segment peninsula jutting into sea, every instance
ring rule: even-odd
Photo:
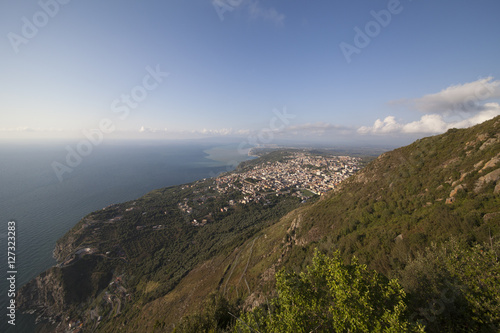
[[[275,149],[261,153],[259,158],[242,162],[235,170],[191,183],[155,190],[136,200],[111,205],[89,214],[57,242],[54,255],[59,263],[20,289],[18,299],[21,308],[38,316],[42,330],[61,332],[113,331],[118,327],[124,331],[199,332],[204,326],[216,331],[254,330],[265,325],[317,325],[318,321],[338,326],[351,312],[338,315],[329,303],[343,293],[358,293],[366,287],[371,291],[359,296],[369,303],[363,325],[390,325],[396,319],[406,332],[422,332],[428,328],[463,326],[496,329],[499,318],[494,310],[498,305],[497,283],[500,276],[498,257],[500,174],[500,121],[499,117],[463,131],[454,129],[442,135],[419,140],[411,145],[382,154],[377,159],[332,155],[320,150]],[[274,321],[286,311],[296,311],[287,307],[288,297],[303,301],[306,310],[316,316],[294,317],[280,324]],[[432,321],[419,308],[442,293],[442,289],[451,295],[440,301],[452,308],[437,313]],[[415,270],[437,289],[433,292],[426,290]],[[477,292],[489,302],[485,311],[472,294]],[[451,321],[450,315],[460,313],[468,319]],[[357,302],[350,297],[337,302]],[[392,274],[397,277],[389,281],[385,276]],[[377,307],[391,312],[377,313]],[[473,312],[482,319],[472,319]]]
[[[356,172],[365,162],[361,157],[335,156],[325,152],[314,153],[307,150],[287,149],[277,149],[264,154],[260,158],[241,163],[235,171],[227,172],[215,177],[151,192],[144,197],[127,203],[108,206],[83,218],[71,231],[58,241],[53,255],[59,263],[22,289],[20,300],[23,309],[33,311],[42,321],[47,320],[59,327],[67,326],[73,329],[95,327],[121,313],[133,303],[142,279],[136,275],[159,269],[166,274],[153,284],[145,285],[152,300],[175,287],[200,259],[193,260],[192,256],[206,257],[222,251],[246,234],[255,232],[269,222],[323,194],[339,185],[341,181]],[[95,297],[94,303],[102,305],[84,315],[73,313],[71,309],[81,308],[81,302],[87,302]],[[158,253],[158,248],[166,245],[157,259],[148,258],[150,253]],[[64,285],[80,285],[78,289],[66,289]],[[192,238],[191,245],[186,249],[182,243]],[[61,317],[60,312],[69,314],[65,319]],[[63,287],[63,294],[55,291]],[[192,227],[204,227],[198,231]],[[160,272],[155,272],[154,276],[161,276]]]

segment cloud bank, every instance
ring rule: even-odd
[[[346,136],[357,133],[355,128],[333,124],[326,122],[317,122],[315,123],[308,123],[285,126],[281,128],[271,129],[265,126],[259,129],[234,129],[230,128],[210,129],[205,128],[194,130],[179,130],[151,128],[143,126],[137,131],[141,135],[152,135],[160,136],[165,135],[176,136],[174,135],[184,136],[188,135],[202,137],[257,137],[260,135],[277,137],[281,138],[314,137],[327,137],[339,135]]]
[[[483,110],[468,118],[458,121],[453,121],[447,122],[442,114],[427,114],[422,116],[420,120],[407,123],[398,122],[394,116],[388,116],[383,120],[377,119],[373,126],[363,126],[358,129],[358,133],[363,134],[391,134],[395,133],[412,134],[434,134],[446,132],[448,129],[455,128],[466,128],[486,121],[500,115],[500,105],[496,103],[487,103],[482,106]]]
[[[419,120],[407,123],[400,122],[393,116],[388,116],[382,120],[378,118],[372,126],[363,126],[358,129],[358,134],[435,134],[444,132],[451,128],[463,128],[472,126],[488,120],[500,115],[500,105],[494,102],[484,103],[484,101],[500,97],[500,81],[492,79],[494,77],[488,77],[468,83],[451,86],[437,93],[425,95],[423,97],[409,100],[392,101],[389,103],[395,105],[402,104],[406,104],[419,111],[425,113]],[[459,117],[463,119],[456,120]]]
[[[232,136],[245,135],[250,133],[250,131],[245,129],[235,130],[231,128],[211,129],[206,128],[199,130],[172,130],[164,128],[165,129],[152,128],[141,126],[138,132],[142,134],[150,134],[152,133],[159,134],[178,135],[176,134],[189,135],[217,136]]]
[[[317,122],[315,123],[310,123],[302,124],[287,126],[282,130],[278,132],[283,135],[298,135],[317,136],[321,136],[333,134],[337,134],[346,135],[356,132],[351,128],[344,126],[329,123],[325,122]]]
[[[492,79],[493,77],[486,78],[477,80],[472,82],[459,85],[453,85],[437,93],[426,95],[420,98],[407,100],[391,101],[390,104],[406,104],[419,111],[425,113],[434,113],[448,115],[466,112],[466,113],[477,112],[486,110],[485,105],[480,104],[483,101],[500,97],[500,81]]]

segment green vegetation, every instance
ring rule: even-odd
[[[294,214],[300,225],[287,229],[283,251],[285,255],[281,266],[296,272],[306,272],[316,247],[332,256],[339,256],[346,263],[362,264],[388,277],[397,278],[407,295],[406,302],[410,323],[420,322],[428,332],[499,332],[499,264],[500,208],[499,178],[494,179],[481,185],[481,179],[499,169],[500,141],[500,117],[478,126],[464,130],[451,130],[445,134],[420,140],[411,145],[380,156],[359,173],[344,183],[341,190]],[[247,321],[273,330],[275,326],[266,326],[279,315],[275,302],[281,302],[278,298],[266,307],[267,301],[251,313],[242,315]],[[283,280],[283,275],[276,278],[278,291]],[[301,311],[309,308],[302,303],[301,307],[292,311]],[[294,282],[300,280],[300,273],[295,273]],[[309,293],[305,300],[314,298]],[[260,332],[265,330],[252,327]]]
[[[344,265],[338,252],[331,258],[316,252],[312,260],[312,264],[303,272],[299,274],[282,271],[277,274],[276,279],[278,296],[267,306],[260,307],[248,313],[244,314],[237,324],[235,332],[295,332],[300,333],[317,332],[423,332],[422,328],[409,322],[406,314],[405,293],[396,280],[388,280],[377,272],[370,270],[364,265],[359,264],[355,258],[350,265]]]
[[[364,265],[353,258],[350,264],[345,264],[337,251],[330,258],[316,250],[310,265],[300,273],[290,272],[283,269],[276,274],[276,295],[251,311],[239,313],[237,304],[230,302],[220,294],[212,294],[200,313],[185,317],[176,329],[175,333],[220,332],[278,332],[471,332],[498,332],[500,327],[500,295],[497,290],[500,279],[500,262],[498,258],[500,242],[471,246],[451,240],[438,247],[434,244],[418,253],[403,270],[396,272],[397,278],[389,279]]]
[[[228,205],[229,197],[209,197],[211,191],[207,190],[207,183],[200,182],[188,191],[176,188],[155,191],[136,201],[134,206],[127,202],[90,215],[87,219],[101,221],[117,216],[123,216],[120,221],[112,224],[95,223],[101,228],[99,234],[91,234],[82,238],[80,244],[73,244],[73,248],[94,247],[101,253],[112,252],[108,255],[107,268],[103,273],[108,277],[107,283],[111,281],[111,275],[120,276],[130,299],[123,299],[121,312],[129,316],[134,316],[137,310],[136,304],[146,304],[168,293],[197,265],[217,255],[227,256],[235,248],[264,227],[277,221],[285,214],[297,207],[300,203],[299,199],[290,197],[286,198],[271,198],[268,205],[254,203],[234,206],[227,212],[221,212],[220,208]],[[185,197],[193,210],[192,214],[183,213],[177,206],[177,202],[183,202]],[[191,221],[195,218],[201,221],[205,217],[211,221],[202,227],[192,226]],[[71,284],[84,282],[85,276],[67,280]],[[122,257],[123,261],[117,261],[115,257]],[[126,213],[130,207],[135,208]],[[95,297],[88,293],[87,297]]]
[[[85,216],[74,228],[58,241],[55,254],[61,264],[53,269],[57,278],[66,290],[63,299],[56,301],[64,305],[64,310],[72,320],[84,320],[86,316],[97,317],[92,313],[106,314],[99,324],[101,331],[112,330],[116,316],[120,315],[124,318],[138,316],[143,305],[151,303],[172,291],[185,276],[197,266],[210,259],[219,256],[226,257],[247,240],[264,228],[275,223],[286,214],[301,205],[300,198],[289,196],[269,196],[265,203],[232,204],[228,203],[243,198],[243,194],[234,191],[226,194],[220,194],[213,188],[214,180],[207,180],[153,191],[134,201],[113,205]],[[40,292],[41,299],[48,292]],[[34,287],[26,286],[25,291]]]
[[[315,194],[310,191],[306,189],[301,189],[300,191],[304,197],[313,197]]]
[[[320,248],[340,249],[342,257],[347,260],[354,255],[371,268],[387,275],[394,270],[403,268],[408,260],[433,242],[439,244],[453,236],[470,244],[489,242],[490,233],[494,239],[500,235],[500,212],[500,196],[494,185],[499,181],[491,181],[478,188],[478,180],[498,168],[500,163],[493,164],[500,151],[499,128],[500,121],[496,119],[470,129],[449,131],[445,134],[419,140],[413,144],[382,155],[356,175],[343,183],[342,190],[332,194],[304,213],[302,227],[296,231],[297,237]],[[290,257],[290,264],[300,268],[302,259]],[[319,230],[314,235],[310,233],[311,228]],[[313,255],[310,248],[308,256]],[[489,163],[493,166],[484,168]]]
[[[381,155],[334,191],[303,204],[299,198],[287,195],[266,197],[266,203],[237,204],[244,195],[235,191],[223,195],[216,193],[211,179],[154,191],[135,201],[111,206],[88,215],[60,240],[55,252],[62,265],[51,269],[51,276],[68,290],[77,285],[83,288],[65,293],[64,313],[83,319],[86,325],[96,325],[95,312],[103,316],[97,327],[100,332],[126,331],[171,332],[176,326],[176,333],[189,332],[382,332],[426,331],[431,332],[500,332],[500,116],[470,129],[451,130],[444,134],[419,140],[411,145]],[[259,164],[290,158],[286,150],[276,150],[258,159],[242,163],[235,172],[240,172]],[[71,258],[71,254],[83,247],[96,252]]]
[[[452,239],[439,247],[434,244],[427,248],[408,263],[404,269],[396,273],[409,296],[409,306],[413,310],[412,319],[417,320],[424,324],[430,332],[497,332],[500,328],[500,295],[499,291],[500,271],[500,241],[488,244],[477,244],[472,247]]]
[[[231,304],[226,298],[219,293],[212,293],[204,303],[203,306],[204,310],[200,313],[184,317],[174,330],[173,333],[190,333],[231,332],[239,311],[237,306],[235,304]],[[161,324],[157,326],[160,328]]]

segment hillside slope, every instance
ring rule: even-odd
[[[216,262],[206,262],[188,275],[180,284],[188,294],[179,289],[177,294],[170,294],[145,308],[138,323],[152,329],[156,322],[157,331],[170,331],[176,320],[167,309],[178,308],[178,300],[184,300],[184,311],[179,311],[176,315],[200,309],[199,300],[217,290],[230,299],[241,298],[242,308],[251,308],[263,303],[273,294],[274,273],[281,268],[300,271],[309,263],[315,247],[327,253],[339,250],[346,262],[355,256],[372,268],[388,276],[392,276],[403,270],[410,261],[432,244],[445,244],[450,238],[468,244],[492,243],[500,239],[500,116],[492,120],[468,129],[451,130],[444,134],[419,140],[413,144],[384,154],[342,184],[342,188],[328,195],[315,204],[297,209],[250,239],[225,260],[218,270]],[[202,277],[209,277],[213,280],[204,279],[202,285],[198,284]]]
[[[346,258],[354,254],[372,268],[386,274],[404,264],[406,258],[433,242],[442,242],[454,236],[470,243],[490,241],[490,235],[500,236],[500,117],[468,129],[453,129],[444,134],[419,140],[412,144],[382,155],[353,177],[343,183],[342,189],[326,198],[304,213],[304,222],[297,232],[298,242],[327,244],[339,249]]]
[[[85,294],[64,289],[64,283],[53,283],[53,291],[42,288],[39,279],[21,290],[21,300],[39,307],[51,296],[60,297],[54,303],[52,315],[64,309],[64,299],[75,302],[69,310],[70,314],[84,313],[81,317],[91,327],[101,332],[127,331],[171,332],[184,316],[206,310],[204,303],[215,293],[221,295],[237,308],[247,310],[261,305],[274,295],[274,274],[281,269],[301,271],[310,263],[315,248],[329,255],[337,249],[347,263],[354,255],[363,263],[387,276],[393,276],[402,272],[411,260],[433,243],[442,244],[453,238],[466,244],[492,243],[500,238],[500,116],[470,129],[451,130],[444,134],[419,140],[408,146],[383,154],[355,175],[342,183],[342,187],[316,201],[303,204],[292,198],[275,200],[270,207],[253,204],[247,209],[212,217],[224,222],[199,229],[189,228],[176,207],[188,195],[190,202],[210,195],[211,191],[200,193],[207,184],[199,182],[189,189],[172,188],[155,191],[136,201],[115,206],[89,215],[61,240],[55,252],[61,260],[72,260],[71,255],[79,248],[108,254],[99,256],[85,253],[77,264],[92,269],[87,278],[94,282],[85,288]],[[74,263],[52,271],[50,276],[76,276]],[[232,198],[212,198],[199,207],[200,214],[205,216],[206,203],[216,207]],[[82,236],[78,230],[100,227],[99,232]],[[106,319],[98,321],[97,311]],[[97,234],[103,237],[100,241],[94,239]],[[28,297],[35,290],[35,299]]]

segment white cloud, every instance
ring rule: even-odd
[[[479,102],[500,97],[500,81],[494,81],[492,76],[486,78],[463,84],[453,85],[437,93],[426,95],[420,98],[409,100],[391,101],[390,104],[408,104],[419,111],[426,113],[435,113],[448,115],[466,112],[476,112],[486,110],[485,106]]]
[[[255,0],[256,1],[250,1],[248,7],[249,14],[252,19],[261,19],[269,21],[274,23],[275,25],[282,26],[284,25],[285,15],[279,12],[273,8],[264,8],[261,6],[259,1]]]
[[[349,134],[353,133],[353,129],[345,126],[336,125],[328,123],[322,122],[318,122],[314,123],[309,123],[289,126],[278,132],[285,134],[302,135],[323,135],[336,133],[339,134]]]
[[[369,127],[363,126],[358,129],[358,133],[362,134],[375,133],[391,133],[400,131],[401,127],[401,125],[397,123],[397,122],[394,116],[387,116],[383,121],[379,119],[377,119],[372,127]]]
[[[233,130],[232,128],[210,129],[204,128],[200,130],[170,130],[166,128],[160,129],[141,126],[138,132],[142,134],[149,134],[153,133],[160,136],[165,135],[178,135],[215,136],[243,135],[247,135],[251,133],[251,131],[247,129]]]
[[[212,137],[222,136],[243,137],[257,137],[263,133],[273,132],[273,135],[284,137],[298,136],[313,137],[317,137],[333,135],[349,135],[355,133],[357,129],[344,126],[337,125],[325,122],[318,122],[314,123],[309,123],[287,126],[287,127],[272,129],[265,127],[258,129],[243,129],[221,128],[215,129],[211,128],[207,128],[191,130],[182,130],[162,129],[150,128],[143,126],[137,131],[143,136],[154,135],[155,137],[170,136]]]
[[[34,128],[22,126],[21,127],[11,128],[0,128],[0,132],[63,132],[63,130],[62,129],[54,128]]]
[[[467,119],[453,123],[450,128],[463,128],[472,126],[483,122],[491,119],[499,115],[500,115],[500,105],[496,103],[487,103],[483,105],[484,110],[473,116]]]
[[[232,128],[212,129],[205,129],[205,128],[200,131],[192,131],[195,133],[200,133],[206,135],[226,136],[229,135],[234,134],[234,132],[232,129]]]
[[[442,114],[428,114],[424,115],[417,121],[406,123],[399,123],[394,116],[388,116],[383,120],[377,119],[373,126],[363,126],[358,129],[358,133],[363,134],[382,134],[397,133],[410,134],[414,133],[429,134],[435,134],[444,132],[451,128],[464,128],[472,126],[493,118],[500,115],[500,105],[496,103],[487,103],[482,106],[483,110],[474,115],[459,121],[446,121]]]
[[[493,118],[500,115],[500,105],[497,103],[484,103],[484,101],[500,97],[500,81],[492,79],[493,77],[486,78],[463,84],[453,85],[435,94],[429,94],[417,99],[396,101],[391,101],[390,104],[409,104],[418,111],[426,113],[418,120],[408,123],[398,122],[394,116],[389,116],[382,120],[377,119],[372,126],[363,126],[358,129],[358,133],[363,134],[386,134],[390,133],[403,134],[433,134],[442,133],[451,128],[463,128],[472,126]],[[457,118],[463,118],[458,121]]]
[[[401,133],[440,133],[445,132],[449,128],[454,127],[454,126],[447,124],[443,119],[441,115],[435,114],[430,114],[422,116],[420,120],[401,125]]]

